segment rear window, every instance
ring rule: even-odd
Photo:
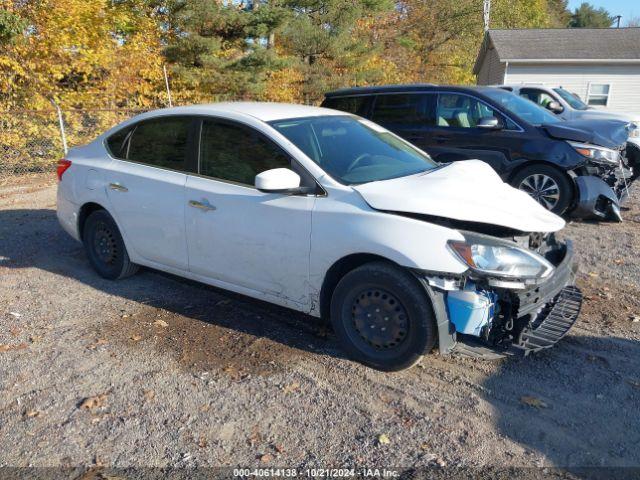
[[[375,100],[374,109],[371,119],[375,122],[383,124],[418,124],[433,123],[426,120],[432,115],[428,115],[430,109],[427,107],[429,96],[425,94],[388,94],[384,95],[378,95]]]
[[[137,162],[153,166],[181,171],[186,171],[188,133],[191,121],[189,117],[170,116],[142,121],[128,128],[120,130],[109,137],[106,142],[109,151],[115,158]]]
[[[330,97],[325,99],[322,105],[324,107],[358,115],[363,117],[367,115],[367,107],[369,103],[370,97],[366,96],[354,96],[350,97]]]

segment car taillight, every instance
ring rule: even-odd
[[[64,159],[60,159],[58,162],[57,167],[57,176],[59,181],[61,181],[63,175],[67,169],[71,166],[72,162],[68,160]]]

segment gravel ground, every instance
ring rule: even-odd
[[[634,190],[623,224],[572,223],[563,233],[574,240],[582,264],[579,282],[587,297],[582,316],[569,335],[556,348],[528,358],[487,361],[429,355],[415,369],[393,374],[377,372],[344,358],[331,332],[317,319],[148,269],[118,283],[102,280],[91,270],[80,246],[59,228],[55,215],[55,184],[36,177],[22,184],[0,187],[0,466],[132,467],[251,466],[347,466],[562,467],[579,476],[579,467],[640,467],[640,263],[635,256],[640,249],[640,190]]]

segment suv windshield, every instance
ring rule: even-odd
[[[501,105],[507,110],[512,112],[524,120],[533,125],[538,126],[544,123],[558,123],[560,119],[542,107],[531,101],[510,92],[498,88],[482,90],[482,93]]]
[[[358,184],[401,177],[419,173],[434,169],[439,165],[427,155],[383,128],[369,121],[349,116],[319,116],[270,122],[271,125],[295,145],[332,177],[345,184]]]
[[[552,89],[567,102],[573,109],[580,110],[586,110],[590,108],[583,101],[570,92],[560,87]]]

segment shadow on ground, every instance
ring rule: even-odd
[[[67,277],[114,296],[135,302],[135,321],[147,325],[159,321],[169,323],[164,336],[155,340],[163,351],[170,351],[187,368],[222,369],[233,375],[259,374],[266,375],[302,358],[313,361],[315,355],[342,356],[340,350],[322,322],[292,311],[175,277],[146,270],[131,278],[116,283],[101,279],[90,268],[81,246],[65,234],[59,227],[53,210],[0,210],[0,269],[36,268]],[[484,398],[491,405],[499,433],[529,449],[543,453],[548,463],[566,468],[580,478],[609,478],[614,472],[597,467],[640,467],[640,346],[638,342],[617,338],[570,336],[554,349],[533,357],[505,361],[483,383]],[[123,329],[115,319],[114,327],[108,334],[132,345],[137,332]],[[120,316],[130,325],[129,312],[123,310]],[[640,473],[632,470],[619,470],[631,474]],[[139,336],[145,335],[141,327]]]

